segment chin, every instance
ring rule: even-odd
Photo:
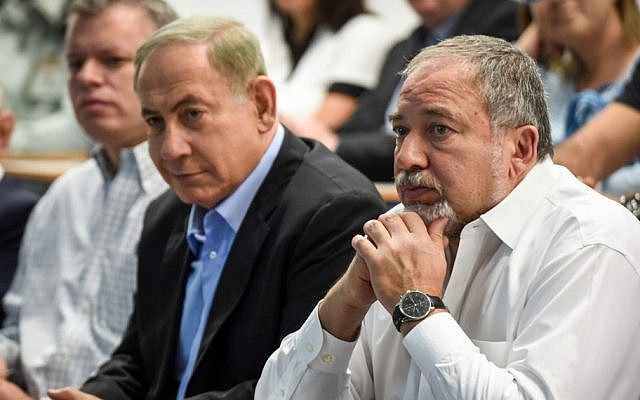
[[[405,210],[416,212],[423,220],[427,226],[437,219],[445,217],[449,219],[444,232],[449,238],[458,238],[462,229],[465,224],[459,217],[446,200],[443,200],[431,205],[428,205],[417,203],[405,206]]]

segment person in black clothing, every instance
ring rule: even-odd
[[[12,281],[17,265],[18,254],[21,240],[28,217],[38,198],[36,194],[29,191],[21,186],[20,182],[7,176],[0,164],[0,296],[4,296]],[[6,148],[14,126],[14,118],[12,112],[3,108],[3,96],[0,90],[0,150]],[[5,319],[4,311],[0,306],[0,322]]]

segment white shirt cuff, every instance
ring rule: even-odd
[[[428,317],[413,328],[404,338],[403,343],[413,360],[420,368],[425,376],[429,375],[438,363],[440,363],[451,354],[462,349],[475,349],[475,346],[455,320],[448,312],[441,312]]]

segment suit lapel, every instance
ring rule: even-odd
[[[231,250],[218,285],[194,371],[194,376],[197,372],[199,363],[221,327],[237,306],[246,289],[253,270],[258,262],[257,258],[263,243],[270,231],[269,217],[271,213],[279,203],[283,192],[298,168],[308,148],[303,142],[287,131],[280,151],[271,169],[257,193],[241,225]]]

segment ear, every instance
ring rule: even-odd
[[[0,110],[0,149],[6,148],[9,142],[10,137],[13,130],[15,121],[12,112],[5,110]]]
[[[523,175],[533,167],[537,162],[537,147],[539,139],[539,134],[536,127],[530,125],[525,125],[514,129],[507,134],[509,138],[509,148],[511,152],[510,156],[509,171],[509,178],[513,180],[519,181]]]
[[[252,80],[250,95],[255,106],[259,133],[265,133],[271,131],[276,121],[276,93],[275,86],[271,80],[265,76],[258,76]]]

